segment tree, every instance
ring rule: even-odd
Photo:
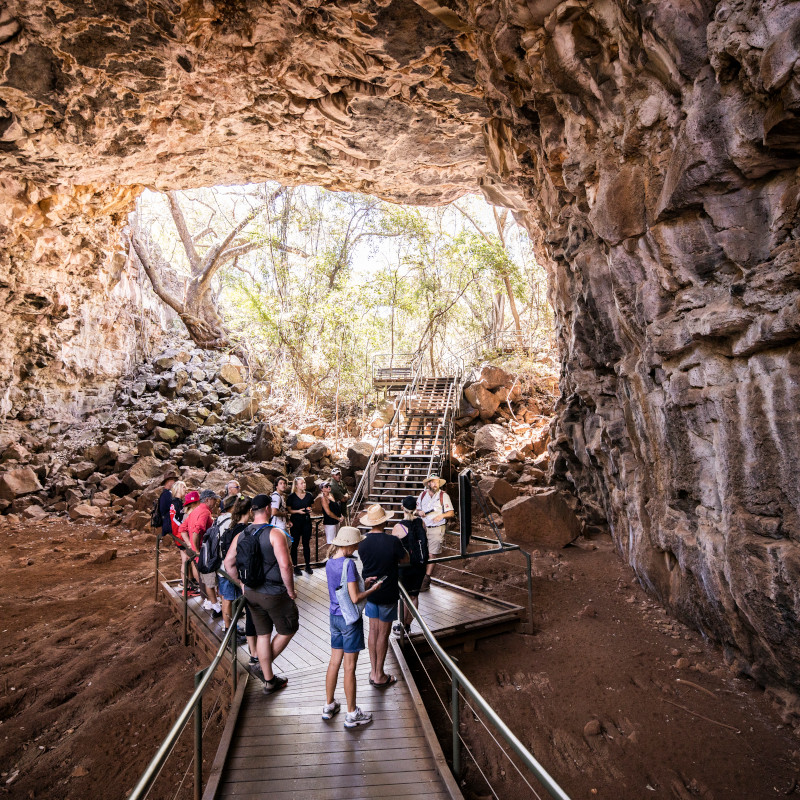
[[[169,209],[189,266],[189,276],[180,276],[164,256],[160,247],[143,227],[138,212],[133,215],[130,238],[132,248],[158,297],[179,315],[194,342],[202,348],[217,350],[231,349],[246,359],[242,349],[231,341],[230,334],[217,307],[212,288],[212,280],[223,265],[236,260],[259,246],[258,242],[241,239],[244,230],[279,197],[285,187],[279,187],[268,195],[262,194],[256,196],[257,203],[244,217],[221,234],[213,244],[203,247],[205,253],[201,255],[199,242],[215,230],[210,224],[193,236],[190,230],[176,191],[166,193]]]

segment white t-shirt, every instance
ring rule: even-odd
[[[437,490],[433,496],[430,495],[429,491],[425,490],[418,500],[417,506],[425,515],[423,518],[426,528],[437,528],[445,525],[445,521],[430,522],[430,520],[440,514],[455,510],[448,494],[442,490]]]
[[[271,496],[271,507],[286,512],[286,504],[285,497],[280,495],[276,490]],[[287,530],[287,522],[286,517],[282,517],[272,516],[270,522],[271,525],[285,531]]]

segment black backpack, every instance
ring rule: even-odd
[[[215,572],[220,568],[223,559],[221,553],[220,543],[221,533],[218,521],[215,521],[204,535],[200,550],[198,561],[198,571],[202,573],[210,573]]]
[[[421,519],[416,518],[412,520],[403,520],[399,522],[407,529],[407,536],[402,541],[410,556],[410,563],[413,565],[424,565],[428,563],[429,554],[427,536],[424,525]]]
[[[160,495],[155,501],[153,509],[151,513],[151,527],[154,528],[161,529],[163,526],[163,518],[160,509]]]
[[[265,529],[270,529],[274,526],[265,523],[252,531],[242,531],[237,544],[236,557],[236,567],[239,578],[246,587],[256,589],[261,588],[264,584],[265,580],[264,561],[259,541],[261,532]]]

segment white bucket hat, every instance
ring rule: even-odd
[[[428,489],[428,484],[433,480],[437,481],[437,488],[440,488],[446,484],[446,480],[434,474],[430,474],[423,482],[423,486]]]
[[[342,526],[339,530],[336,536],[332,541],[331,544],[341,547],[345,547],[359,544],[364,538],[360,531],[357,528],[349,526]]]
[[[395,516],[384,510],[382,506],[378,504],[374,504],[368,508],[366,512],[361,516],[360,520],[361,524],[374,527],[392,519]]]

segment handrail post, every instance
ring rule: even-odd
[[[159,573],[160,551],[160,544],[162,537],[162,532],[158,532],[156,541],[155,564],[155,578],[154,601],[158,603],[159,583]]]
[[[238,675],[238,661],[237,654],[238,642],[238,619],[236,615],[232,613],[230,626],[237,628],[231,637],[232,680],[232,691],[231,702],[233,703],[236,695]]]
[[[202,694],[196,700],[194,712],[194,800],[201,800],[202,794]],[[196,673],[194,681],[196,690],[199,685],[206,671],[207,670],[203,669]]]
[[[528,618],[527,623],[527,631],[530,635],[534,633],[534,625],[532,607],[533,607],[532,596],[532,570],[531,555],[520,548],[520,551],[524,556],[526,560],[527,570],[527,614]]]
[[[188,643],[188,577],[191,560],[187,559],[184,563],[183,574],[183,645],[187,647]]]
[[[459,731],[460,727],[459,706],[458,677],[455,671],[451,669],[452,690],[451,703],[452,725],[452,771],[457,779],[460,777],[461,770],[460,743],[460,735]]]

